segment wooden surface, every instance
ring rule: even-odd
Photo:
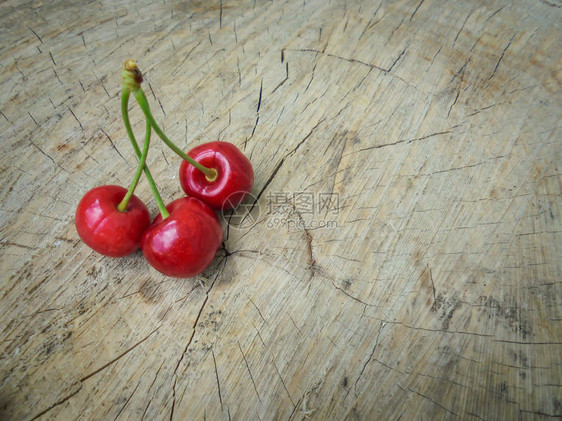
[[[1,170],[0,417],[8,419],[256,420],[345,419],[549,419],[562,416],[561,191],[561,3],[557,0],[454,1],[244,1],[57,2],[11,1],[0,4],[1,73],[0,160]],[[123,259],[102,258],[80,242],[74,227],[74,210],[83,193],[100,184],[128,185],[137,164],[120,118],[120,65],[127,58],[135,58],[146,76],[144,86],[158,122],[182,148],[217,139],[234,142],[250,157],[255,169],[256,225],[246,229],[225,229],[225,247],[202,277],[183,280],[169,279],[149,267],[140,252]],[[148,161],[166,202],[182,196],[177,177],[180,160],[155,139]],[[293,198],[280,208],[268,209],[279,193],[338,194],[337,210],[304,213]],[[155,216],[157,208],[144,178],[137,190]],[[132,121],[139,138],[145,129],[138,107],[131,107]]]

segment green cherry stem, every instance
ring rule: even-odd
[[[147,120],[147,124],[150,124],[159,137],[163,140],[165,144],[183,159],[205,174],[207,180],[211,182],[216,180],[218,174],[216,170],[212,168],[208,168],[202,165],[187,155],[168,138],[156,122],[151,112],[147,99],[141,86],[143,79],[141,71],[138,68],[134,60],[130,59],[124,63],[122,71],[123,89],[123,95],[126,92],[132,92],[140,106]],[[135,149],[137,152],[138,146]]]
[[[202,165],[187,155],[168,138],[157,124],[152,114],[146,97],[143,90],[140,87],[132,91],[148,121],[154,130],[167,146],[183,159],[205,174],[208,181],[214,181],[217,177],[217,171],[212,168],[208,168]]]
[[[142,153],[139,159],[139,164],[136,171],[130,186],[126,194],[123,199],[116,208],[121,212],[126,212],[130,201],[138,184],[140,177],[145,166],[146,160],[148,153],[150,142],[151,130],[151,126],[147,122],[146,127],[145,138]]]
[[[122,95],[121,108],[123,121],[130,140],[137,157],[142,161],[142,154],[134,135],[129,118],[128,111],[128,104],[130,96],[130,90],[127,86],[124,79]],[[159,193],[153,178],[147,165],[144,162],[144,165],[138,167],[144,169],[145,174],[158,206],[162,219],[166,219],[169,215],[167,210]],[[146,123],[147,129],[146,128],[147,137],[150,137],[151,127],[147,119]],[[145,147],[146,145],[146,137],[145,139]]]

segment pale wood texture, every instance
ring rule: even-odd
[[[307,1],[89,2],[11,2],[0,4],[1,36],[1,295],[0,409],[4,419],[262,419],[544,419],[562,415],[561,192],[561,5],[558,0],[450,1]],[[128,185],[137,163],[120,118],[120,66],[132,56],[146,75],[144,86],[156,117],[170,137],[186,148],[213,139],[233,141],[252,159],[256,175],[254,192],[261,214],[252,229],[223,229],[228,237],[210,269],[197,279],[171,280],[149,267],[140,252],[119,260],[96,255],[78,239],[73,222],[75,206],[86,191],[100,184]],[[281,215],[266,213],[273,192],[339,193],[339,211],[310,215],[289,204]],[[182,195],[177,177],[180,160],[155,139],[148,161],[166,202]],[[144,179],[137,190],[155,215],[157,208]],[[137,106],[131,108],[133,124],[140,137],[145,127]],[[306,225],[271,227],[275,216]],[[311,220],[335,221],[339,227],[313,228]]]

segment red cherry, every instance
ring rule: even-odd
[[[217,178],[210,182],[203,173],[185,160],[180,165],[180,181],[182,188],[187,195],[200,199],[213,208],[219,210],[228,210],[240,204],[250,191],[254,181],[254,172],[250,162],[235,145],[228,142],[214,141],[197,146],[186,154],[207,168],[211,168],[217,170]]]
[[[91,248],[97,252],[110,257],[121,257],[130,254],[139,249],[143,233],[150,224],[150,214],[145,204],[136,196],[132,196],[126,212],[119,211],[117,207],[127,193],[127,189],[114,185],[104,185],[88,191],[80,201],[75,214],[75,225],[80,238]]]
[[[165,220],[159,215],[145,232],[142,238],[141,246],[144,256],[153,267],[165,275],[181,278],[192,277],[202,272],[209,266],[222,242],[222,231],[218,218],[211,208],[198,199],[191,197],[184,197],[171,202],[166,208],[170,214]]]

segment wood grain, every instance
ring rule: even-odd
[[[0,289],[0,419],[41,419],[291,419],[549,419],[562,416],[561,163],[561,5],[559,1],[285,1],[42,2],[9,0],[0,4],[0,139]],[[88,249],[77,237],[73,221],[76,203],[87,190],[101,184],[128,185],[137,163],[120,118],[120,66],[128,58],[136,59],[145,76],[144,87],[156,117],[168,135],[184,149],[215,139],[236,143],[252,161],[257,176],[249,208],[257,223],[246,229],[224,226],[226,242],[210,268],[200,278],[181,280],[167,278],[150,268],[140,252],[123,259],[108,259]],[[179,159],[156,140],[147,159],[166,202],[182,195],[177,178]],[[337,208],[304,213],[293,193],[338,195]],[[155,216],[157,208],[144,179],[137,190]],[[144,125],[138,107],[131,106],[132,127],[141,135]],[[276,208],[270,204],[283,193],[288,197]]]

